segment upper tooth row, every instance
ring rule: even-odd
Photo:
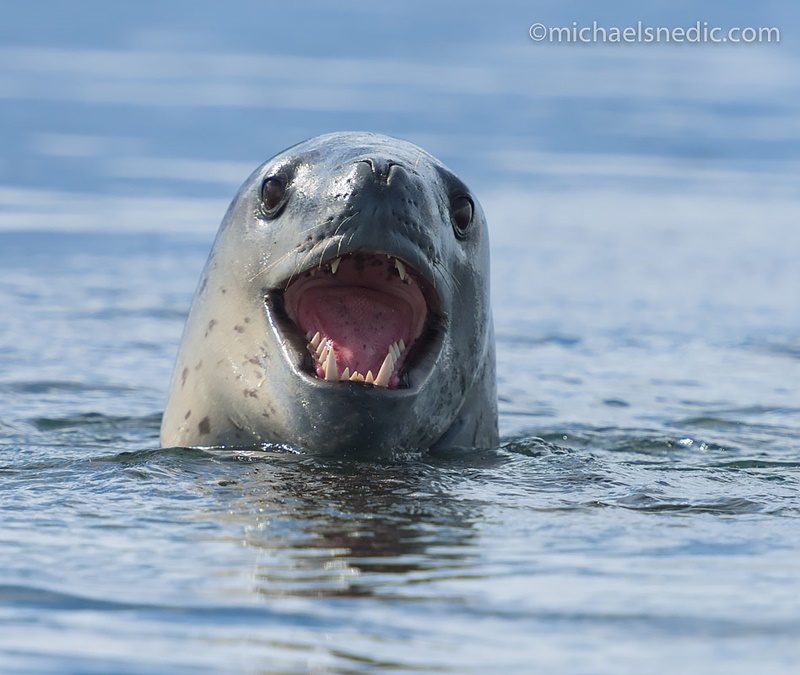
[[[394,263],[400,277],[401,281],[405,281],[407,276],[405,265],[400,259],[394,258]],[[341,258],[336,258],[330,262],[330,266],[331,272],[335,275],[341,262]]]
[[[390,345],[385,358],[376,377],[370,369],[365,376],[358,372],[350,373],[349,366],[339,375],[334,352],[331,346],[331,340],[323,337],[319,331],[309,339],[308,349],[315,355],[318,363],[323,367],[326,381],[348,380],[365,382],[378,386],[387,387],[398,360],[406,348],[405,342],[402,338]]]

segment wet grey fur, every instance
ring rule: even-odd
[[[246,181],[226,212],[196,291],[181,342],[161,428],[162,446],[244,446],[274,442],[326,452],[409,450],[445,446],[491,446],[497,442],[495,358],[490,300],[489,247],[485,217],[477,200],[467,187],[435,158],[409,142],[371,133],[336,133],[317,137],[287,149],[258,168]],[[316,379],[302,369],[306,338],[276,331],[277,315],[265,298],[280,291],[294,273],[359,250],[386,253],[406,260],[435,287],[441,302],[441,348],[428,356],[429,374],[408,389],[385,389]],[[277,215],[265,215],[260,193],[264,178],[279,175],[287,181],[287,196]],[[451,199],[458,194],[468,195],[474,203],[474,221],[463,239],[456,236],[451,218]]]

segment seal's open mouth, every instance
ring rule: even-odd
[[[398,258],[379,253],[357,252],[340,257],[306,271],[290,282],[283,295],[283,308],[287,316],[305,337],[310,358],[308,369],[320,380],[358,382],[391,389],[409,386],[407,374],[436,330],[435,312],[429,311],[428,299],[434,296],[427,284],[409,265]]]

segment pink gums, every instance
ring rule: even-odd
[[[310,270],[289,286],[285,294],[285,305],[288,315],[307,336],[319,332],[323,340],[327,339],[332,346],[339,375],[348,367],[351,374],[357,372],[365,376],[369,370],[376,377],[391,344],[402,339],[408,348],[422,332],[427,312],[426,304],[419,286],[409,274],[403,282],[393,262],[383,255],[371,254],[356,254],[342,258],[336,274],[332,274],[328,265]],[[403,354],[394,369],[388,386],[396,387],[398,383],[397,375],[404,359]],[[317,363],[316,376],[324,378],[324,364]]]

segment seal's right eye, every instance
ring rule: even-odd
[[[265,210],[270,215],[274,214],[283,202],[286,192],[286,185],[284,180],[277,176],[266,177],[262,184],[261,193],[262,202]]]
[[[459,195],[452,199],[451,206],[451,214],[453,226],[456,234],[458,238],[462,239],[466,237],[468,228],[472,222],[474,210],[473,202],[467,197],[463,195]]]

